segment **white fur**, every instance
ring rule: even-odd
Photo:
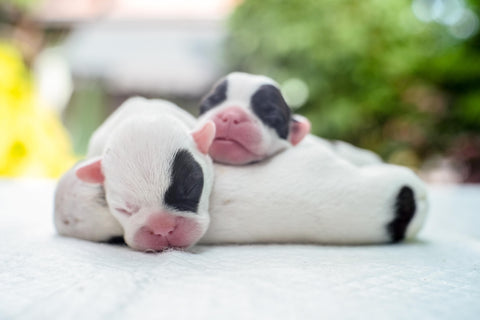
[[[151,117],[161,115],[169,115],[176,118],[190,129],[196,125],[196,120],[189,114],[171,102],[164,100],[146,99],[142,97],[132,97],[125,101],[116,111],[111,114],[99,128],[93,133],[89,143],[87,154],[87,158],[98,156],[102,154],[107,140],[111,135],[112,130],[127,119],[138,116]]]
[[[406,168],[387,164],[373,165],[359,168],[339,157],[331,150],[319,144],[312,137],[308,137],[298,146],[287,150],[263,162],[247,166],[234,166],[215,165],[216,177],[210,205],[211,225],[200,243],[299,242],[310,242],[334,244],[352,244],[381,243],[391,241],[385,226],[394,219],[395,200],[402,186],[409,186],[414,190],[417,206],[417,211],[407,231],[407,237],[413,237],[418,231],[423,222],[427,208],[426,193],[425,186],[413,172]]]
[[[57,185],[55,196],[54,221],[58,233],[62,235],[79,238],[91,241],[106,241],[113,237],[119,236],[123,236],[123,229],[116,219],[113,218],[106,205],[103,192],[100,186],[84,182],[77,178],[75,174],[76,166],[74,166],[62,176]]]

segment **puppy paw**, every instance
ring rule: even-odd
[[[396,197],[394,208],[394,217],[392,221],[387,225],[387,229],[390,236],[392,242],[398,242],[404,239],[408,226],[412,220],[415,214],[417,207],[414,192],[409,186],[403,186],[400,190]]]
[[[428,210],[428,199],[425,185],[418,179],[417,182],[410,185],[403,185],[400,189],[396,196],[393,208],[394,217],[386,227],[392,243],[396,243],[405,239],[413,238],[419,231],[424,223],[425,218]]]

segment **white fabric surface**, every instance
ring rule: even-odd
[[[397,245],[345,247],[306,245],[200,246],[186,252],[173,251],[157,254],[135,252],[126,247],[94,243],[57,236],[52,225],[53,181],[0,181],[0,231],[2,244],[0,248],[0,319],[258,319],[480,319],[480,187],[430,187],[431,209],[427,224],[416,242]]]

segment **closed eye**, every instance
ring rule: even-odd
[[[130,216],[135,213],[139,211],[140,207],[135,205],[129,204],[131,203],[126,203],[126,205],[124,205],[128,208],[126,209],[122,207],[115,208],[115,210],[116,210],[126,215]]]
[[[117,209],[117,211],[129,216],[130,216],[134,213],[133,212],[126,210],[128,209],[119,208],[115,208],[116,211]]]

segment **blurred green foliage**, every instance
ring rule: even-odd
[[[314,133],[324,137],[349,141],[357,145],[377,151],[387,160],[417,167],[421,160],[432,154],[449,152],[457,141],[466,137],[476,139],[480,133],[480,39],[478,33],[466,40],[457,39],[448,32],[447,27],[435,22],[421,22],[412,12],[411,1],[387,0],[265,0],[261,1],[245,0],[236,10],[230,19],[226,55],[232,69],[265,74],[281,83],[290,78],[299,78],[309,87],[309,98],[303,107],[297,111],[305,115],[312,121]],[[468,4],[471,10],[478,13],[479,0]]]
[[[86,154],[89,140],[91,135],[102,123],[111,111],[107,109],[108,103],[108,98],[106,92],[100,81],[91,80],[87,81],[77,81],[76,88],[70,100],[70,107],[63,114],[65,126],[69,129],[72,139],[73,148],[76,154],[82,155]]]
[[[38,3],[38,0],[0,0],[0,28],[2,23],[10,23],[18,19],[24,11],[28,11],[34,4]],[[0,37],[4,37],[4,34],[0,33]]]

